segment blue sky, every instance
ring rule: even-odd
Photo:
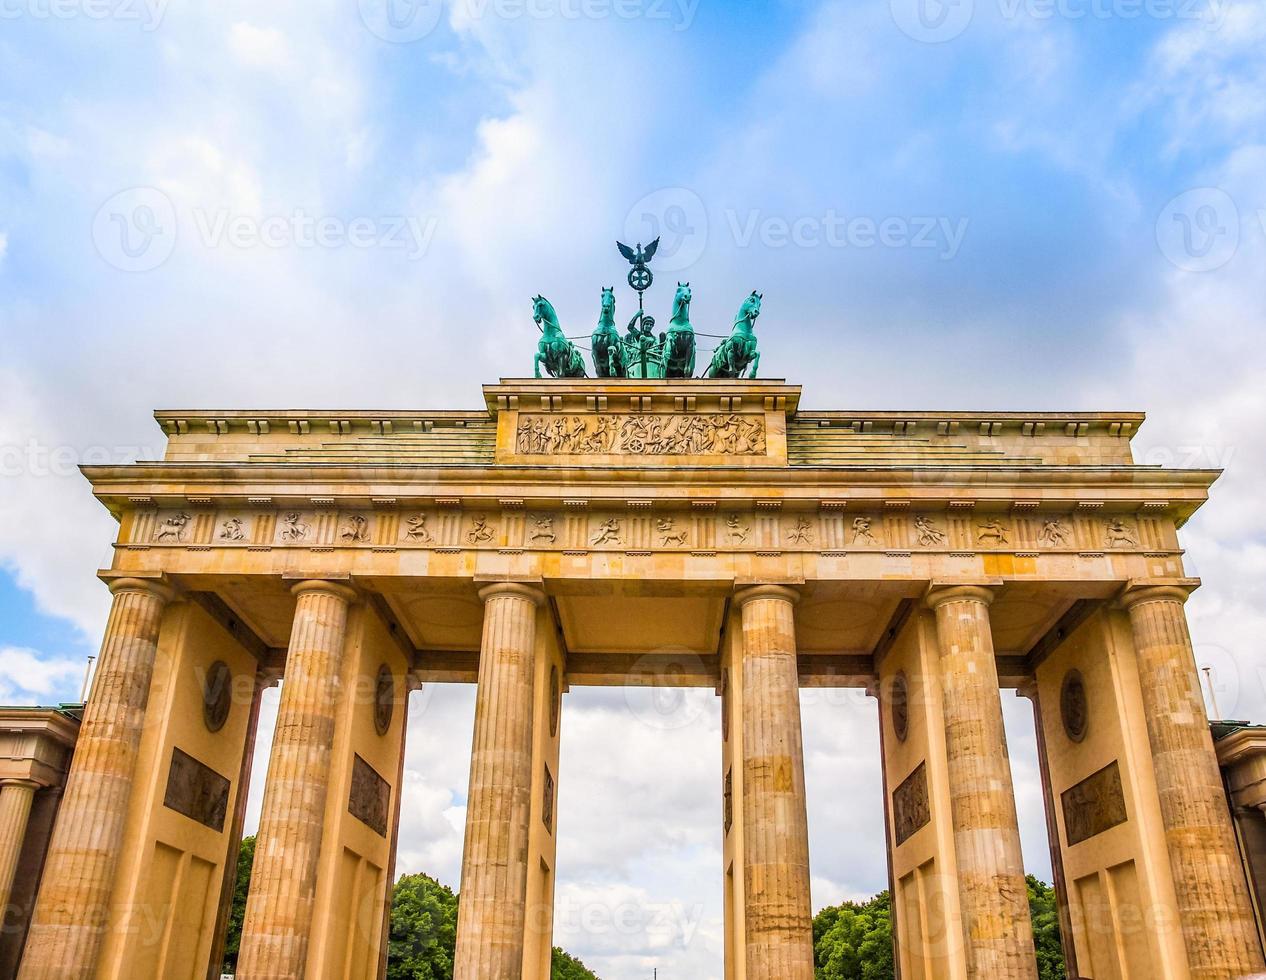
[[[651,308],[666,313],[676,279],[692,281],[696,328],[716,333],[752,288],[763,290],[762,373],[803,383],[808,407],[1145,409],[1151,417],[1134,444],[1141,461],[1227,468],[1212,504],[1184,530],[1190,565],[1207,583],[1189,607],[1200,660],[1215,667],[1222,712],[1265,720],[1266,547],[1258,488],[1265,477],[1263,316],[1266,261],[1266,6],[1245,0],[947,0],[768,3],[709,0],[288,0],[206,3],[151,0],[0,0],[0,700],[45,702],[75,698],[108,605],[93,572],[108,561],[113,525],[75,470],[76,462],[152,458],[163,450],[154,407],[477,407],[480,382],[526,373],[535,342],[528,297],[544,292],[571,333],[591,329],[601,289],[624,275],[612,241],[665,235]],[[641,909],[633,929],[560,926],[559,938],[608,978],[720,975],[715,703],[684,701],[680,726],[648,730],[619,691],[569,695],[560,795],[559,909]],[[873,707],[862,697],[805,702],[816,905],[877,890],[884,883]],[[400,865],[457,883],[472,702],[469,689],[440,688],[415,694]],[[1004,696],[1029,867],[1047,874],[1027,703]],[[620,287],[618,317],[631,315],[629,292]]]

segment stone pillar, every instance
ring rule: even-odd
[[[1193,980],[1224,980],[1266,970],[1212,742],[1183,606],[1193,584],[1152,584],[1133,582],[1122,598],[1131,623],[1160,806],[1180,918]]]
[[[30,780],[6,780],[0,783],[0,911],[8,906],[15,872],[21,854],[34,795],[39,786]]]
[[[479,670],[455,958],[454,980],[520,980],[523,967],[530,810],[534,663],[536,652],[536,615],[545,595],[537,589],[520,583],[496,583],[479,591],[485,606]]]
[[[311,580],[298,583],[292,589],[297,599],[265,789],[236,975],[243,980],[279,980],[302,977],[306,968],[327,793],[331,773],[335,715],[347,627],[348,609],[356,594],[349,587],[326,581]]]
[[[933,586],[926,601],[936,613],[950,799],[962,917],[969,978],[1037,978],[1036,963],[1011,774],[1006,748],[997,670],[988,610],[994,594],[990,588],[969,585]]]
[[[144,724],[163,611],[174,592],[159,581],[123,578],[109,584],[114,598],[63,799],[50,844],[44,874],[19,975],[24,980],[86,980],[93,975],[110,915],[110,902],[129,805],[139,745]]]
[[[799,594],[789,588],[770,585],[745,589],[735,597],[742,615],[742,684],[743,850],[746,911],[746,976],[787,980],[812,980],[814,975],[807,819],[796,646],[793,610]]]

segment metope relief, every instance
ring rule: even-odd
[[[153,537],[154,542],[182,543],[185,539],[185,535],[191,519],[189,514],[182,512],[166,517],[155,529]]]
[[[340,539],[345,543],[363,543],[369,541],[369,521],[364,515],[354,514],[345,518],[340,528]]]
[[[766,454],[766,434],[764,417],[720,413],[693,415],[521,415],[518,422],[515,451],[521,455],[589,455],[620,454],[643,455],[754,456]]]

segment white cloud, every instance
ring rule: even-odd
[[[32,705],[46,703],[53,691],[64,690],[84,675],[86,663],[80,660],[48,655],[40,651],[27,648],[5,646],[0,648],[0,703],[14,705]]]
[[[8,235],[5,231],[0,231],[0,261],[3,261],[7,254],[8,246]]]

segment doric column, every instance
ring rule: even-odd
[[[744,589],[735,597],[742,614],[742,663],[743,799],[747,977],[810,980],[814,977],[807,818],[797,662],[793,609],[799,595],[790,588],[768,585]]]
[[[307,958],[328,787],[331,773],[335,709],[338,701],[349,605],[356,597],[352,589],[332,582],[309,579],[292,586],[297,600],[266,783],[236,975],[243,980],[276,980],[303,977]]]
[[[26,980],[86,980],[93,975],[110,913],[109,906],[132,788],[134,773],[147,706],[163,610],[173,596],[172,590],[158,581],[123,578],[109,584],[114,597],[98,661],[97,671],[85,710],[64,795],[48,851],[43,878],[19,975]]]
[[[1211,738],[1183,605],[1194,582],[1174,584],[1133,583],[1121,599],[1130,617],[1160,805],[1180,918],[1193,980],[1223,980],[1263,970],[1263,958]]]
[[[0,911],[8,906],[14,876],[21,853],[35,791],[40,787],[30,780],[17,779],[0,781]]]
[[[454,980],[518,980],[522,973],[527,886],[532,744],[533,687],[537,609],[545,597],[538,589],[520,583],[496,583],[479,591],[485,607],[479,669],[454,971]]]
[[[1037,977],[1036,963],[1012,782],[1004,733],[999,686],[989,615],[993,591],[977,585],[934,586],[926,598],[937,619],[947,764],[958,879],[969,976],[997,980]]]

